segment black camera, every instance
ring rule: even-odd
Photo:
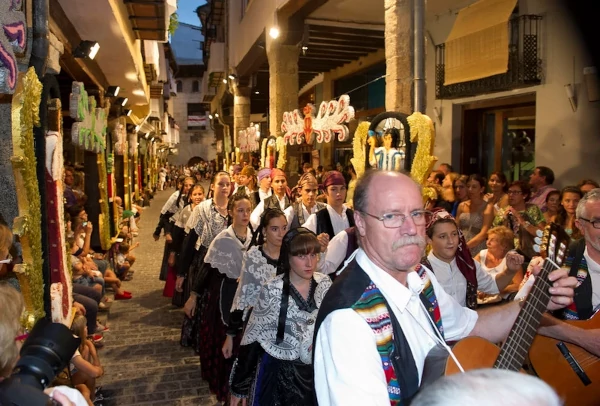
[[[30,406],[61,405],[56,401],[50,398],[43,391],[54,379],[58,373],[67,366],[80,343],[80,339],[73,336],[72,332],[63,324],[53,323],[42,318],[33,327],[20,352],[20,357],[10,377],[0,383],[0,406]]]

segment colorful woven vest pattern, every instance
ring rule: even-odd
[[[577,272],[576,278],[578,282],[576,287],[579,287],[588,276],[588,267],[587,262],[584,255],[579,265],[579,268]],[[575,302],[573,302],[563,310],[563,319],[568,320],[578,320],[580,319]],[[571,268],[574,258],[570,257],[565,260],[564,268]]]
[[[381,359],[383,368],[387,383],[389,397],[391,406],[402,406],[401,390],[390,357],[394,349],[393,334],[392,326],[385,299],[377,286],[371,281],[360,298],[351,308],[365,320],[374,333],[376,340],[377,349]],[[443,329],[440,311],[433,287],[423,267],[419,267],[417,271],[424,283],[424,288],[421,294],[421,298],[425,297],[431,305],[426,307],[435,324],[443,338]]]

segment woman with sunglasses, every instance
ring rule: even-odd
[[[245,397],[247,405],[281,405],[292,406],[313,404],[312,344],[316,317],[323,299],[331,284],[330,277],[315,272],[321,246],[315,234],[307,229],[301,227],[288,231],[283,240],[278,266],[278,276],[265,283],[248,321],[241,344],[238,357],[231,375],[231,405],[238,405]]]

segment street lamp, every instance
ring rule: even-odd
[[[278,38],[280,34],[280,30],[278,25],[278,21],[277,14],[278,10],[279,9],[275,8],[273,19],[273,26],[269,29],[269,34],[271,38],[276,39]]]

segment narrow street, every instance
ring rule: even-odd
[[[156,194],[150,206],[143,211],[139,225],[140,231],[137,240],[141,245],[133,251],[137,259],[133,268],[135,273],[132,281],[124,283],[124,288],[133,293],[133,299],[113,302],[108,313],[108,324],[110,331],[104,333],[104,347],[98,351],[105,374],[97,384],[111,392],[110,397],[104,401],[102,405],[214,405],[215,399],[210,396],[207,384],[200,377],[199,358],[192,349],[181,347],[179,343],[183,311],[172,306],[171,299],[162,296],[164,282],[158,280],[163,252],[164,237],[156,243],[151,236],[157,222],[160,210],[174,189],[169,189]]]

